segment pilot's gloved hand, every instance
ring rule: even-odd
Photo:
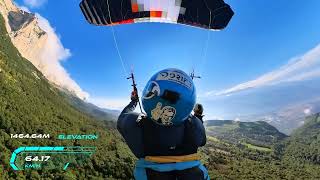
[[[194,112],[194,116],[195,116],[201,120],[203,123],[203,110],[204,110],[202,105],[198,103],[197,103],[194,108],[193,110]]]
[[[139,99],[137,90],[135,89],[134,89],[131,94],[131,100],[135,102],[138,102]]]

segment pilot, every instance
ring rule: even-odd
[[[194,84],[191,78],[183,71],[176,69],[165,69],[153,75],[147,84],[143,92],[142,98],[142,104],[145,114],[140,114],[133,112],[139,101],[136,87],[131,95],[131,102],[124,109],[121,113],[117,122],[117,128],[125,140],[131,150],[138,159],[134,173],[135,179],[140,180],[209,180],[210,178],[206,169],[199,160],[199,155],[197,154],[198,148],[206,144],[206,137],[205,130],[202,119],[203,109],[202,105],[198,104],[195,105],[196,99],[196,92]],[[190,114],[194,109],[194,115]]]

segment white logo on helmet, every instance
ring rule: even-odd
[[[176,114],[176,110],[175,108],[170,106],[166,106],[162,108],[162,103],[158,102],[155,109],[154,108],[151,112],[152,119],[159,123],[163,124],[164,125],[172,125],[172,120],[175,116]]]
[[[165,80],[174,82],[182,85],[190,89],[192,88],[192,83],[189,79],[189,78],[185,76],[186,75],[179,72],[173,71],[167,71],[159,73],[156,79],[157,80]]]
[[[148,90],[143,97],[143,99],[150,99],[154,97],[155,96],[159,96],[160,92],[160,88],[157,82],[153,81],[152,81],[148,87],[147,86]]]

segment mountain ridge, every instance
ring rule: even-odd
[[[10,168],[5,168],[0,165],[0,179],[87,179],[88,177],[98,179],[130,179],[132,176],[132,170],[134,161],[134,157],[122,140],[121,136],[110,122],[96,119],[80,111],[76,108],[64,97],[59,89],[53,86],[31,62],[22,57],[20,53],[12,43],[11,39],[6,30],[3,17],[0,15],[0,102],[0,164],[9,165],[12,152],[16,149],[23,146],[93,146],[97,148],[96,152],[86,163],[74,164],[76,171],[51,170],[45,171],[21,171],[17,173]],[[95,134],[100,137],[94,141],[82,141],[74,140],[62,141],[57,139],[58,134]],[[10,134],[34,134],[32,133],[45,134],[50,134],[51,139],[14,139],[10,138]]]

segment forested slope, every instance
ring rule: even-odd
[[[0,179],[38,179],[42,178],[57,179],[113,179],[128,179],[132,177],[133,157],[126,147],[117,131],[109,126],[103,121],[96,120],[83,113],[71,106],[58,89],[51,85],[35,67],[30,62],[23,58],[12,44],[10,38],[7,34],[3,19],[0,15],[0,153],[0,171]],[[59,171],[53,170],[48,172],[38,171],[13,172],[9,166],[9,161],[12,151],[21,146],[60,146],[58,145],[69,146],[77,145],[90,146],[97,146],[97,151],[91,159],[91,160],[79,168],[69,171]],[[65,141],[57,140],[56,136],[61,133],[70,134],[95,134],[99,135],[99,139],[95,141],[84,140],[80,141]],[[16,133],[30,134],[33,133],[40,133],[50,134],[51,139],[11,139],[9,135]]]

